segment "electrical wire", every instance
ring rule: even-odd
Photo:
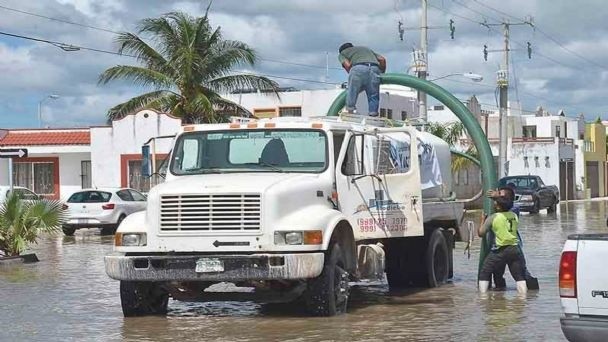
[[[79,23],[72,21],[57,18],[35,13],[22,10],[5,6],[0,3],[0,9],[19,13],[32,16],[62,23],[91,29],[114,34],[120,34],[121,32],[116,31],[109,29],[96,26],[88,25]],[[315,65],[300,63],[284,61],[268,58],[257,58],[261,61],[303,67],[322,69],[327,69],[326,66],[319,65]],[[342,70],[341,68],[337,67],[329,67],[330,70]],[[89,48],[79,47],[80,49],[85,50],[92,50]],[[105,51],[97,51],[100,52],[110,53],[111,52]],[[52,43],[42,40],[37,41],[43,41],[52,44]],[[64,44],[62,45],[66,46],[69,44]]]
[[[8,7],[0,4],[0,9],[2,9],[23,14],[37,17],[45,19],[59,22],[67,24],[74,25],[86,28],[88,28],[109,33],[118,34],[119,32],[104,28],[83,24],[71,21],[55,18],[39,14],[34,13],[13,8]]]
[[[593,65],[601,69],[607,70],[608,68],[604,65],[598,63],[585,57],[563,45],[560,41],[547,33],[535,25],[534,26],[536,31],[537,31],[564,50],[565,51]],[[486,8],[516,20],[521,21],[526,21],[517,17],[488,5],[483,3],[478,0],[472,0],[476,3]]]

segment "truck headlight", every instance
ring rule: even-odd
[[[131,247],[140,246],[146,246],[147,242],[146,237],[146,233],[115,233],[114,245],[117,246]]]
[[[313,230],[311,231],[287,231],[275,232],[274,237],[274,241],[275,245],[318,245],[322,244],[322,230]]]
[[[523,195],[520,197],[520,201],[532,201],[533,199],[532,195]]]

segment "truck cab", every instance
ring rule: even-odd
[[[385,272],[390,287],[424,286],[435,287],[447,282],[453,275],[452,251],[455,241],[465,235],[459,230],[464,205],[454,200],[451,185],[449,145],[437,138],[410,126],[393,127],[384,120],[353,115],[337,117],[237,120],[231,123],[186,126],[177,134],[169,161],[166,180],[149,191],[146,211],[128,216],[121,224],[115,236],[114,253],[104,258],[108,276],[121,281],[120,294],[124,316],[133,316],[166,313],[168,297],[178,300],[254,300],[265,302],[303,300],[309,313],[324,317],[344,313],[347,307],[350,281],[364,279],[383,280]],[[225,282],[248,289],[237,293],[206,292],[211,285]]]

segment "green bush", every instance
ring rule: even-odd
[[[0,252],[6,256],[14,256],[19,255],[32,244],[37,242],[38,237],[42,233],[56,233],[61,231],[61,226],[65,222],[67,217],[61,202],[53,200],[38,200],[32,201],[22,200],[13,192],[7,198],[5,202],[0,205]]]

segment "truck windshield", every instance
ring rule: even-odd
[[[201,131],[182,134],[177,140],[170,167],[172,173],[178,175],[195,174],[241,172],[290,172],[319,173],[324,171],[327,166],[327,137],[324,131],[318,130],[294,129],[265,129],[259,130]]]

